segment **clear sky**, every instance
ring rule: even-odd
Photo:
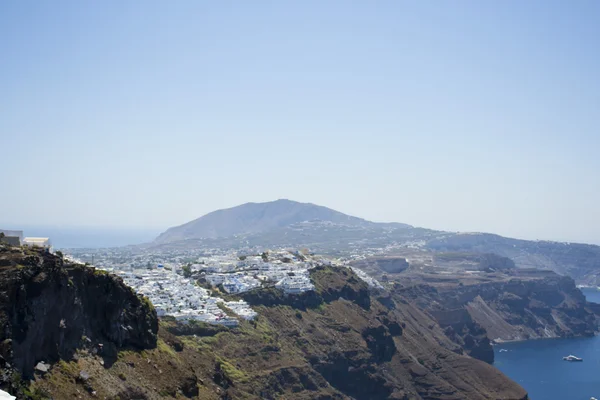
[[[214,210],[247,202],[285,198],[316,203],[371,220],[403,222],[436,229],[493,232],[509,236],[600,243],[600,2],[595,0],[559,1],[217,1],[0,1],[0,154],[2,159],[0,225],[55,225],[166,229]]]

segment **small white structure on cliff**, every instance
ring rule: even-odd
[[[22,244],[25,245],[33,247],[37,247],[50,248],[51,246],[50,240],[49,238],[37,237],[26,237],[22,240]]]

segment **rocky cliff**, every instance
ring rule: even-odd
[[[373,293],[350,269],[325,267],[315,269],[311,275],[317,289],[306,303],[275,294],[264,296],[254,293],[258,318],[231,329],[200,324],[182,325],[168,318],[161,320],[157,335],[156,318],[150,306],[115,279],[87,267],[72,265],[53,255],[0,249],[0,282],[2,319],[6,328],[3,333],[3,388],[18,392],[20,398],[36,399],[49,398],[157,399],[172,398],[225,399],[526,399],[524,390],[490,365],[460,353],[456,344],[449,339],[434,319],[401,297]],[[34,377],[34,381],[21,380],[17,372]],[[34,365],[40,361],[46,362],[40,369]]]
[[[0,250],[0,324],[3,328],[0,332],[0,366],[3,371],[0,384],[10,385],[10,374],[16,373],[25,378],[31,378],[38,363],[52,364],[61,360],[72,360],[79,348],[89,347],[94,349],[107,365],[116,360],[118,349],[130,347],[140,349],[156,347],[158,324],[156,314],[152,306],[120,281],[107,274],[85,266],[66,262],[62,258],[42,250],[2,246]]]
[[[425,247],[436,252],[440,251],[486,253],[493,253],[512,259],[519,268],[530,268],[549,269],[563,275],[571,276],[577,283],[595,286],[600,285],[600,246],[588,244],[545,241],[529,241],[502,237],[498,235],[482,233],[462,234],[455,234],[445,233],[428,240]]]
[[[585,336],[593,336],[598,330],[597,309],[591,304],[586,302],[584,295],[577,289],[573,279],[548,271],[524,270],[513,270],[508,274],[480,274],[478,279],[460,280],[455,277],[445,279],[424,275],[420,277],[419,284],[397,285],[396,293],[409,299],[421,308],[428,311],[444,329],[447,336],[467,350],[473,356],[488,362],[493,362],[493,353],[490,342],[547,338]]]

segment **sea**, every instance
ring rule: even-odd
[[[123,228],[71,227],[53,226],[13,226],[0,224],[1,228],[6,229],[23,230],[24,236],[39,237],[49,237],[54,249],[83,248],[106,248],[140,244],[150,242],[158,236],[165,229],[145,229]]]
[[[534,340],[496,345],[494,366],[501,370],[504,374],[520,384],[529,394],[531,400],[588,400],[592,397],[600,399],[600,336],[588,338]],[[600,303],[600,291],[593,289],[581,289],[588,301]],[[564,362],[561,358],[572,354],[583,359],[583,362]]]

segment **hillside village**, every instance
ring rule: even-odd
[[[194,262],[182,262],[180,255],[176,259],[168,258],[160,263],[145,261],[150,258],[143,258],[132,264],[120,262],[120,257],[101,257],[94,267],[120,276],[124,282],[137,292],[148,297],[156,309],[158,316],[171,316],[182,322],[197,321],[228,326],[237,326],[240,318],[251,320],[256,316],[256,312],[243,300],[227,301],[220,297],[218,293],[229,294],[238,294],[260,287],[269,286],[277,288],[289,295],[299,294],[315,288],[309,277],[309,270],[320,265],[332,265],[343,266],[342,262],[315,256],[306,251],[275,250],[258,253],[249,250],[241,252],[221,252],[197,257]],[[361,271],[353,268],[360,277],[372,286],[382,287],[378,282]],[[237,317],[228,314],[226,310],[231,310]],[[71,256],[74,261],[84,261]]]

